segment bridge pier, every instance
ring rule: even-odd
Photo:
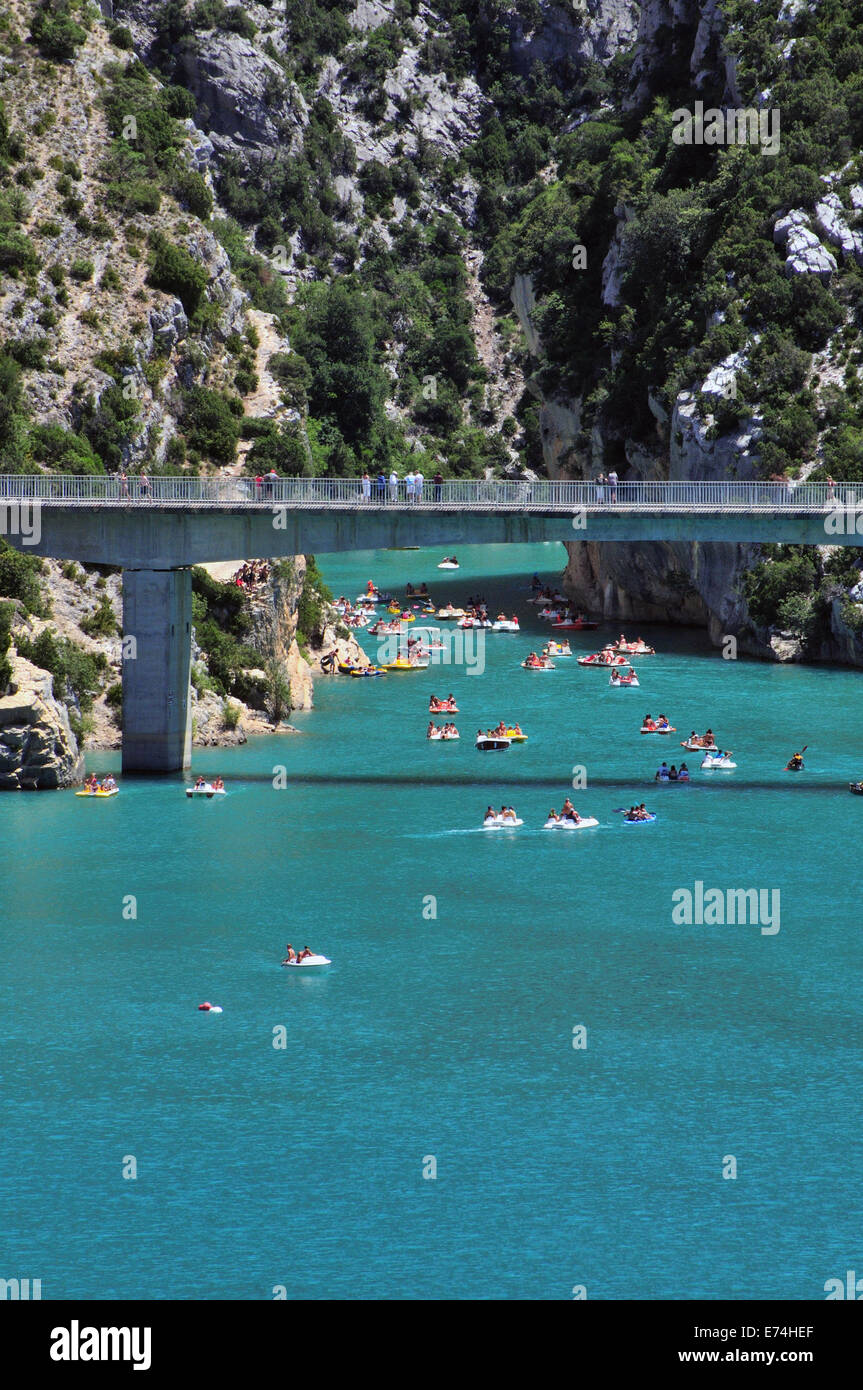
[[[123,569],[122,762],[123,772],[175,772],[191,766],[191,713],[190,690],[192,606],[191,570],[187,569]]]

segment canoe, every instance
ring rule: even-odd
[[[385,674],[384,668],[373,666],[362,668],[355,668],[350,671],[350,675],[354,678],[368,678],[381,676]]]
[[[624,816],[623,823],[625,825],[643,825],[655,821],[656,817],[655,813],[650,813],[646,818],[635,820],[627,820]]]

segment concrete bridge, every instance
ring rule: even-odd
[[[123,662],[123,770],[174,771],[190,765],[191,566],[208,562],[406,546],[444,546],[545,541],[777,543],[863,545],[863,485],[720,481],[620,482],[615,489],[590,482],[477,480],[425,484],[420,495],[407,496],[404,485],[379,491],[374,481],[365,490],[362,479],[282,479],[155,477],[0,475],[0,534],[21,550],[40,556],[115,565],[123,569],[123,630],[135,638],[136,657]]]

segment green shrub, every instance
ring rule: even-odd
[[[0,271],[15,274],[20,271],[30,275],[37,272],[41,264],[41,260],[37,251],[27,236],[8,224],[0,223]],[[61,230],[58,225],[57,234]]]
[[[71,278],[77,282],[81,283],[91,280],[94,272],[94,265],[92,261],[84,258],[76,258],[71,264],[69,272]]]
[[[210,217],[213,207],[213,198],[205,180],[199,172],[189,169],[181,169],[172,184],[172,190],[180,202],[191,212],[202,220],[206,220]]]
[[[117,681],[108,686],[105,693],[105,698],[106,702],[115,712],[120,713],[122,709],[122,681]]]
[[[8,654],[11,643],[11,625],[15,610],[13,605],[8,603],[0,603],[0,698],[4,695],[8,687],[11,677],[11,664]]]
[[[156,241],[155,251],[148,279],[152,286],[172,294],[180,299],[187,314],[193,315],[197,309],[207,282],[207,270],[183,248],[170,243],[162,235]]]
[[[39,577],[42,570],[42,563],[35,557],[24,554],[16,550],[0,538],[0,597],[20,600],[26,612],[42,616],[45,610]]]
[[[91,637],[101,636],[106,637],[115,635],[117,631],[117,623],[112,604],[106,593],[100,596],[97,606],[93,612],[83,619],[80,624],[81,630]]]
[[[34,425],[30,432],[31,447],[34,459],[52,472],[66,472],[78,475],[94,474],[104,472],[102,461],[95,454],[87,438],[57,425]]]
[[[31,21],[30,33],[44,57],[64,61],[73,58],[76,51],[85,41],[87,36],[84,28],[71,18],[69,0],[41,0]]]
[[[130,29],[126,26],[120,25],[116,25],[111,31],[111,42],[120,49],[125,50],[131,50],[133,47],[133,36]]]
[[[106,187],[106,200],[109,206],[125,214],[138,213],[149,215],[158,213],[161,203],[161,194],[157,184],[146,180],[133,180],[129,182],[111,182]]]
[[[231,463],[235,457],[237,440],[239,436],[238,426],[229,401],[219,393],[204,387],[195,386],[187,393],[184,400],[183,427],[189,447],[218,463]]]
[[[230,731],[236,730],[239,725],[241,717],[241,708],[227,699],[223,701],[221,709],[221,717],[223,728]]]

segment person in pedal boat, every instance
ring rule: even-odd
[[[655,775],[655,781],[665,781],[669,780],[669,768],[664,760]]]
[[[108,774],[102,784],[102,790],[108,791],[116,789],[117,784],[114,778],[111,774]]]
[[[570,799],[567,797],[562,807],[560,819],[565,820],[571,820],[578,821],[579,817]]]
[[[298,955],[296,960],[301,961],[313,955],[313,953],[308,946],[305,946],[302,951]]]
[[[657,725],[657,729],[664,729],[670,727],[668,718],[664,714],[660,714],[658,718]]]
[[[668,781],[674,781],[679,780],[679,774],[677,769],[675,765],[672,765],[669,770],[668,775]]]
[[[643,720],[643,727],[648,730],[653,731],[657,728],[656,724],[649,713]]]
[[[196,778],[195,785],[195,789],[202,789],[205,785],[205,779],[200,775]]]
[[[557,814],[555,809],[551,808],[547,816],[547,820],[555,823],[559,822],[560,818]]]
[[[286,957],[282,964],[295,962],[298,956],[290,943],[286,944]]]
[[[678,773],[678,781],[689,781],[690,779],[688,767],[685,763],[681,763]]]
[[[484,824],[497,819],[496,812],[492,806],[488,806],[487,810],[484,817]]]

